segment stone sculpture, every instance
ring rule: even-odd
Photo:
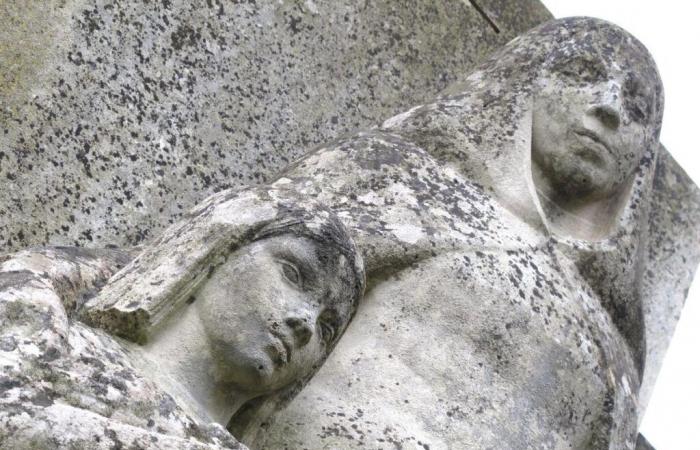
[[[658,141],[663,101],[661,83],[648,51],[624,31],[600,20],[581,18],[548,22],[508,44],[446,95],[387,120],[381,126],[336,140],[311,151],[266,186],[216,193],[142,250],[32,249],[4,259],[0,268],[0,296],[7,327],[1,339],[5,368],[1,436],[12,445],[131,445],[155,448],[243,448],[222,426],[251,448],[351,448],[359,446],[426,448],[635,448],[642,381],[649,363],[660,355],[646,352],[645,304],[668,290],[680,296],[698,260],[697,246],[673,252],[684,256],[683,272],[660,276],[671,260],[657,257],[648,247],[683,248],[683,232],[697,234],[691,220],[680,217],[666,228],[664,210],[653,209],[655,199],[668,197],[664,161]],[[233,293],[243,307],[227,308]],[[357,316],[338,342],[357,304]],[[315,373],[337,341],[338,347]]]
[[[317,152],[285,175],[284,181],[331,204],[342,204],[345,198],[355,199],[361,210],[375,209],[383,214],[377,221],[407,247],[433,249],[421,262],[404,257],[408,265],[392,277],[367,260],[371,288],[337,351],[301,395],[264,431],[260,448],[272,448],[287,443],[314,448],[351,447],[377,443],[437,448],[634,448],[643,404],[639,394],[647,357],[643,313],[646,301],[687,286],[684,271],[692,272],[697,264],[697,246],[675,280],[657,278],[657,273],[674,272],[644,247],[663,243],[677,250],[684,238],[657,225],[664,212],[650,208],[663,175],[658,156],[663,93],[655,66],[645,48],[622,29],[595,19],[572,19],[550,22],[509,43],[449,95],[388,120],[374,134],[385,143],[366,144],[364,136]],[[405,168],[409,174],[430,173],[429,180],[419,178],[414,186],[397,186],[397,176],[386,173],[391,182],[375,196],[370,173],[344,185],[337,180],[360,169],[337,160],[359,158],[335,156],[340,150],[370,147],[375,169],[385,175],[384,162],[400,163],[376,149],[390,145],[394,154],[428,153],[433,165]],[[460,223],[441,234],[436,226],[445,216]],[[679,224],[695,243],[696,227],[679,216]],[[321,188],[307,189],[308,179],[319,180],[322,173],[329,181]],[[448,196],[453,200],[438,208],[422,199],[440,200]],[[349,380],[343,392],[335,388],[338,378]],[[429,220],[408,216],[418,208]],[[467,196],[452,183],[469,186]],[[499,230],[494,237],[483,230]],[[445,235],[455,240],[447,247]]]

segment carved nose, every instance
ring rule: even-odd
[[[308,319],[304,319],[295,317],[292,317],[285,319],[285,323],[292,331],[297,348],[300,348],[306,345],[310,340],[313,334]]]
[[[598,104],[590,107],[587,113],[597,118],[604,126],[613,130],[617,130],[620,125],[620,114],[617,108],[610,105],[604,104]]]

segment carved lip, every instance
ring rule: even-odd
[[[289,363],[291,361],[292,353],[292,347],[287,337],[283,334],[278,331],[272,330],[269,332],[279,341],[281,345],[284,350],[284,354],[277,349],[281,362],[285,363]]]
[[[612,154],[611,150],[607,142],[604,141],[599,135],[592,131],[588,129],[580,127],[577,127],[573,129],[574,134],[587,138],[603,147],[608,153]]]

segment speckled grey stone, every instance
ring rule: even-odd
[[[293,166],[274,186],[289,185],[332,205],[356,233],[356,240],[366,256],[370,290],[335,352],[301,394],[260,435],[260,447],[356,448],[365,446],[427,448],[585,448],[634,449],[647,390],[652,382],[675,318],[668,311],[679,310],[699,260],[699,191],[658,143],[663,101],[661,82],[647,50],[623,30],[602,21],[581,18],[549,22],[511,42],[447,95],[388,119],[378,130],[324,146]],[[585,175],[587,160],[620,178],[615,188],[586,194],[570,187],[581,186],[572,176],[562,188],[586,205],[599,204],[606,214],[591,216],[588,208],[569,212],[575,220],[557,221],[560,212],[546,205],[557,197],[546,197],[535,169],[537,103],[550,93],[564,111],[546,119],[563,127],[588,126],[606,146],[587,143],[581,160],[573,159],[573,176]],[[624,159],[631,148],[635,150],[632,167],[624,169],[591,156],[590,149]],[[392,253],[376,244],[378,232],[403,244],[390,265],[381,261]],[[575,155],[579,140],[557,142]],[[616,140],[633,130],[635,146]],[[636,92],[638,78],[645,89]]]
[[[193,422],[179,402],[129,368],[135,387],[95,375],[94,361],[71,365],[76,356],[111,352],[118,370],[130,364],[117,339],[77,321],[67,328],[67,316],[84,305],[104,305],[107,315],[85,315],[81,318],[111,333],[144,343],[150,334],[142,331],[173,310],[191,310],[189,296],[163,305],[155,291],[179,292],[181,280],[205,274],[209,254],[227,223],[268,220],[247,198],[276,199],[279,192],[294,192],[292,206],[337,217],[361,251],[369,280],[367,295],[336,352],[296,399],[297,387],[273,406],[292,403],[271,421],[267,409],[254,407],[247,420],[262,427],[242,430],[243,442],[262,448],[294,447],[341,448],[360,446],[435,448],[635,448],[639,420],[699,258],[700,192],[658,142],[662,89],[646,53],[624,52],[638,45],[624,32],[603,22],[587,19],[552,22],[516,40],[436,101],[429,93],[465,76],[483,48],[498,44],[506,32],[491,8],[500,7],[506,22],[521,23],[515,2],[485,3],[478,12],[462,1],[458,8],[421,4],[416,15],[448,26],[424,28],[420,37],[395,34],[408,28],[397,19],[415,14],[397,4],[352,5],[347,28],[338,28],[345,16],[312,3],[237,4],[234,12],[212,1],[195,6],[166,1],[141,5],[64,3],[49,6],[46,37],[30,29],[27,50],[16,42],[3,46],[1,55],[20,55],[7,72],[3,103],[6,128],[0,162],[8,199],[0,198],[8,232],[7,250],[34,243],[147,244],[141,256],[119,251],[35,250],[0,259],[0,297],[11,331],[3,333],[0,349],[13,358],[11,377],[4,379],[2,429],[19,445],[85,445],[96,438],[88,433],[110,419],[96,440],[104,446],[125,442],[158,448],[151,427],[175,448],[240,447],[219,425]],[[582,226],[558,226],[531,184],[539,175],[530,169],[534,103],[551,84],[538,84],[542,75],[572,54],[584,52],[620,72],[620,81],[640,77],[655,102],[640,120],[640,104],[625,105],[617,124],[645,123],[641,158],[609,197],[618,209],[587,235]],[[421,104],[372,128],[319,146],[277,176],[273,173],[316,142],[387,117],[407,100]],[[227,190],[211,197],[155,240],[149,239],[208,192],[258,181],[264,186],[251,190]],[[485,39],[453,39],[462,19],[484,33]],[[593,95],[588,71],[571,71],[581,93]],[[36,390],[35,381],[56,378],[56,370],[70,381]],[[360,55],[342,33],[350,35],[374,51]],[[16,6],[22,17],[39,17],[36,4]],[[28,53],[51,69],[32,73]],[[161,409],[163,423],[146,422],[149,413]],[[83,386],[69,380],[93,374],[98,378]],[[143,408],[128,403],[129,394],[146,398]],[[600,111],[592,114],[607,126],[615,121]],[[40,44],[53,35],[59,52]],[[66,333],[77,333],[68,346],[60,341]],[[128,267],[108,283],[110,275],[128,261]],[[26,370],[21,361],[30,361],[41,370]],[[308,198],[326,205],[318,210]]]
[[[0,443],[1,449],[57,449],[61,448],[102,449],[127,448],[152,449],[169,448],[187,450],[221,449],[246,450],[221,425],[194,421],[174,399],[134,366],[133,357],[126,348],[107,334],[72,319],[86,297],[93,296],[104,285],[108,278],[131,260],[133,255],[115,250],[89,250],[70,248],[28,250],[0,258],[0,314],[3,323],[0,359],[2,370],[0,377]]]
[[[215,0],[177,1],[54,0],[46,2],[3,2],[0,8],[0,54],[3,76],[0,86],[0,248],[9,251],[32,245],[132,245],[146,241],[207,195],[225,188],[264,181],[312,146],[348,131],[369,126],[405,108],[428,99],[473,68],[475,62],[516,35],[551,16],[537,0],[478,1],[497,25],[498,33],[468,1],[349,1],[320,2],[309,0],[230,2]]]
[[[365,277],[362,259],[344,226],[330,210],[291,191],[266,188],[225,191],[211,197],[141,252],[63,247],[27,250],[0,258],[0,317],[4,325],[0,339],[0,449],[115,448],[246,449],[224,427],[244,436],[294,396],[318,369],[342,335],[364,292]],[[299,265],[299,278],[316,269],[314,286],[305,281],[305,295],[283,276],[276,262],[291,253],[314,267]],[[228,364],[221,365],[231,345],[236,352]],[[246,263],[251,278],[241,281],[241,265]],[[242,283],[236,289],[228,284],[231,279]],[[206,354],[214,355],[208,362],[201,358]],[[220,380],[237,376],[234,382]],[[321,259],[312,263],[310,255]],[[260,269],[268,269],[266,278]]]

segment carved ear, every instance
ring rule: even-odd
[[[81,319],[90,324],[132,341],[144,343],[153,328],[189,298],[197,287],[232,250],[246,244],[258,229],[276,217],[279,211],[278,201],[273,199],[267,191],[260,189],[249,189],[241,191],[225,191],[209,198],[197,207],[182,221],[168,228],[161,237],[145,248],[143,252],[113,277],[97,296],[85,304],[81,312]]]

